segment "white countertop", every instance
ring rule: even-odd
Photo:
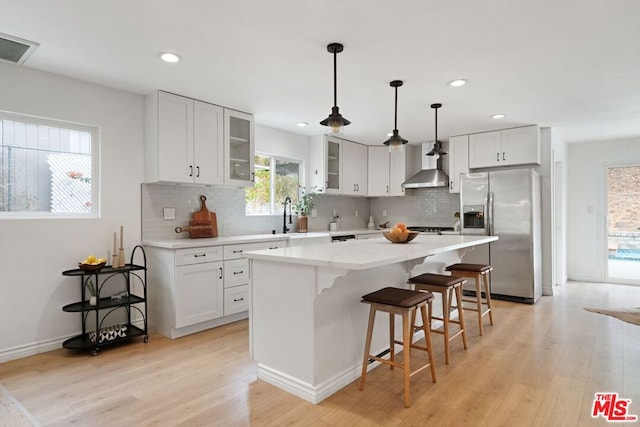
[[[353,230],[342,230],[318,232],[296,233],[290,233],[242,235],[234,236],[211,238],[201,238],[193,239],[187,238],[175,239],[143,240],[142,245],[146,246],[170,249],[182,249],[199,247],[216,246],[232,244],[249,243],[275,241],[293,239],[299,239],[321,237],[325,237],[355,234],[368,234],[381,233],[381,230],[359,229]]]
[[[382,237],[378,239],[352,240],[346,242],[282,248],[270,250],[249,251],[244,254],[247,258],[259,260],[355,270],[362,270],[415,259],[486,243],[497,240],[497,236],[432,235],[428,234],[417,235],[413,241],[403,244],[394,244]]]

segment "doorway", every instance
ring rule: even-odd
[[[623,166],[608,166],[607,171],[607,236],[606,240],[607,248],[607,281],[612,283],[631,284],[640,285],[640,165],[625,165]]]

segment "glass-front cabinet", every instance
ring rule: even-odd
[[[225,131],[225,168],[226,170],[224,184],[240,187],[248,187],[253,186],[254,180],[254,153],[255,149],[254,142],[254,119],[252,115],[234,110],[224,109]]]

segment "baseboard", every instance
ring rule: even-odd
[[[172,328],[166,333],[161,328],[159,332],[169,338],[174,339],[199,332],[216,327],[248,318],[248,311],[243,311],[241,312],[204,322],[179,328]]]
[[[18,359],[50,351],[56,350],[61,348],[64,341],[74,336],[78,335],[78,332],[65,336],[23,345],[1,350],[0,351],[0,363]],[[136,320],[131,323],[144,330],[144,322],[141,320]]]
[[[361,376],[362,367],[360,363],[347,369],[330,379],[316,385],[312,385],[264,365],[258,363],[257,368],[257,377],[262,380],[281,389],[286,391],[311,403],[317,404],[343,388],[350,384]],[[414,343],[424,338],[424,331],[419,331],[414,334]],[[381,364],[376,361],[368,364],[367,372]],[[395,348],[396,353],[402,351],[402,345],[396,345]],[[386,349],[380,349],[372,354],[379,354]]]
[[[62,343],[67,339],[78,334],[72,334],[68,336],[56,338],[34,343],[27,344],[6,349],[0,351],[0,363],[18,359],[62,348]]]

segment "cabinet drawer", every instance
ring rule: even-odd
[[[249,309],[249,284],[224,289],[224,315],[226,316],[240,312],[245,311]]]
[[[195,248],[176,250],[175,255],[175,265],[177,266],[203,263],[217,261],[221,261],[223,256],[223,246],[211,246],[209,247],[205,247]]]
[[[278,241],[263,242],[227,245],[224,246],[224,259],[227,260],[242,258],[244,258],[244,252],[255,250],[270,249],[281,248],[286,247],[286,243],[283,239]]]
[[[241,285],[249,284],[249,264],[248,259],[244,258],[240,259],[228,260],[224,260],[224,287],[229,288]]]

